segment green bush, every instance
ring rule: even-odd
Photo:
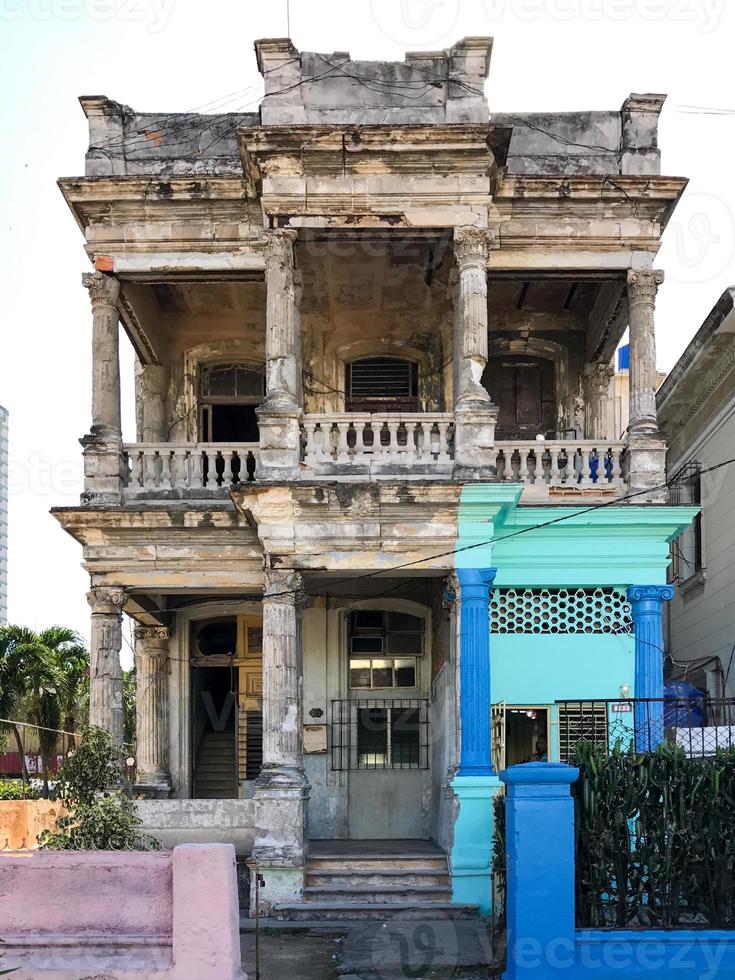
[[[732,929],[735,925],[735,750],[723,751],[707,759],[689,759],[681,747],[664,744],[651,754],[623,750],[619,745],[608,753],[603,746],[583,742],[576,746],[574,764],[580,767],[580,778],[572,787],[575,804],[577,917],[579,927],[600,927],[708,925],[713,928]]]
[[[21,780],[0,779],[0,801],[15,800],[23,800],[28,799],[33,800],[38,799],[40,795],[38,791],[28,784],[24,785]]]
[[[122,761],[109,733],[101,729],[89,726],[81,732],[81,745],[67,757],[59,773],[59,779],[53,798],[63,801],[69,815],[58,818],[55,831],[44,831],[37,840],[43,849],[101,850],[159,850],[159,842],[139,830],[142,821],[136,816],[132,800],[123,793]]]

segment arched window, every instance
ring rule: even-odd
[[[418,365],[413,361],[396,357],[366,357],[349,362],[346,367],[346,410],[357,412],[416,412],[420,410],[418,394]]]
[[[200,403],[200,440],[204,442],[241,443],[258,442],[259,438],[255,408],[262,402],[265,391],[264,372],[250,365],[237,363],[203,365],[200,374],[199,399]]]

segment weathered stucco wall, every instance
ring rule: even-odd
[[[3,940],[3,967],[18,967],[17,980],[37,980],[48,973],[56,980],[74,980],[94,973],[115,980],[133,980],[137,977],[183,980],[245,980],[240,961],[239,919],[234,849],[228,845],[197,845],[176,848],[173,852],[0,852],[0,934]]]

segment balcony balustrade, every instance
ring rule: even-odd
[[[233,445],[202,443],[183,444],[179,443],[134,443],[124,445],[124,457],[126,461],[124,483],[126,496],[132,496],[167,491],[182,491],[211,490],[253,480],[257,469],[259,450],[258,443],[245,443]]]
[[[337,413],[305,415],[302,424],[302,471],[304,478],[327,476],[418,476],[451,479],[454,460],[454,424],[452,414],[413,414]],[[258,479],[260,448],[257,443],[222,444],[206,443],[133,443],[124,445],[124,484],[126,497],[165,495],[170,491],[194,493],[201,490],[207,497],[210,492]],[[627,443],[620,441],[570,439],[541,441],[496,441],[491,456],[498,480],[521,483],[537,489],[587,489],[622,493],[627,481]]]
[[[309,467],[318,467],[323,464],[364,464],[379,463],[413,466],[424,464],[438,469],[451,464],[453,456],[451,449],[453,418],[452,414],[408,414],[347,413],[343,414],[314,414],[305,416],[303,423],[305,438],[304,464]]]

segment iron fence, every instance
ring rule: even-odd
[[[333,771],[367,770],[429,769],[429,700],[413,698],[355,698],[331,701],[330,726],[331,767]]]
[[[735,748],[735,698],[711,698],[703,694],[685,697],[656,699],[642,698],[557,701],[560,760],[564,762],[572,761],[576,746],[583,741],[605,746],[609,752],[616,746],[625,751],[632,749],[639,752],[653,751],[661,744],[679,745],[688,758],[709,758],[724,750]]]

